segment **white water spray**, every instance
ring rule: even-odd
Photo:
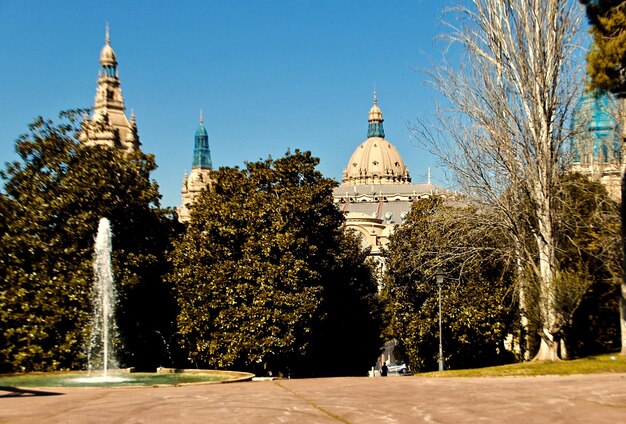
[[[92,304],[93,312],[91,326],[90,345],[88,349],[89,372],[101,368],[103,376],[107,377],[109,366],[117,368],[116,358],[112,348],[112,342],[116,337],[116,328],[114,320],[116,301],[116,293],[113,283],[113,276],[111,262],[111,234],[110,223],[107,218],[101,218],[95,242],[95,258],[93,266],[95,277],[95,282],[93,290]]]

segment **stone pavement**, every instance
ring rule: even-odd
[[[626,423],[626,374],[598,374],[596,375],[478,378],[433,378],[417,377],[304,379],[167,387],[127,388],[41,388],[23,392],[0,387],[0,423],[238,423],[496,423]]]

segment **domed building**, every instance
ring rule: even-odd
[[[624,171],[623,149],[620,141],[617,99],[607,91],[595,90],[583,94],[576,105],[572,119],[572,128],[574,135],[570,141],[571,171],[580,173],[587,176],[593,181],[597,181],[604,185],[611,198],[617,201],[621,201],[621,177]]]
[[[100,58],[101,69],[99,73],[93,115],[85,117],[78,139],[87,146],[100,145],[112,147],[125,152],[129,152],[138,149],[140,144],[134,112],[129,120],[125,114],[125,108],[117,66],[118,62],[114,51],[110,44],[109,28],[107,24],[105,35],[105,44],[101,51]]]
[[[202,191],[210,189],[211,186],[210,173],[212,169],[212,163],[209,145],[208,133],[203,124],[202,112],[200,115],[200,122],[195,134],[195,138],[192,168],[189,177],[185,174],[181,191],[182,195],[182,204],[178,209],[178,217],[180,222],[188,222],[190,219],[190,207]]]
[[[362,237],[363,244],[371,248],[371,255],[380,259],[381,273],[385,268],[380,256],[382,247],[386,245],[395,227],[405,221],[413,201],[435,195],[446,195],[446,191],[432,184],[429,177],[426,183],[414,184],[402,157],[394,145],[385,138],[382,112],[378,105],[376,92],[375,91],[373,105],[369,111],[367,137],[356,149],[350,158],[343,173],[342,182],[333,192],[334,201],[346,217],[346,227],[356,230]]]

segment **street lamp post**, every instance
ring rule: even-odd
[[[439,347],[438,370],[443,372],[444,366],[443,354],[442,341],[442,313],[441,315],[442,303],[441,297],[442,289],[442,285],[444,278],[445,274],[441,269],[437,269],[435,273],[436,280],[438,285],[438,308],[439,330]]]

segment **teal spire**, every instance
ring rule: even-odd
[[[600,90],[592,90],[583,94],[575,107],[572,120],[572,127],[574,135],[570,142],[573,163],[608,163],[619,161],[621,155],[619,139],[619,125],[617,119],[617,103],[615,99],[610,93]]]
[[[382,113],[380,109],[377,104],[377,94],[375,89],[374,92],[374,98],[373,105],[369,112],[368,123],[369,121],[367,137],[377,137],[384,138],[385,136],[383,126],[383,121]]]
[[[194,156],[192,166],[191,168],[212,169],[212,163],[209,146],[208,134],[203,124],[203,120],[202,111],[200,113],[200,122],[195,134]]]

